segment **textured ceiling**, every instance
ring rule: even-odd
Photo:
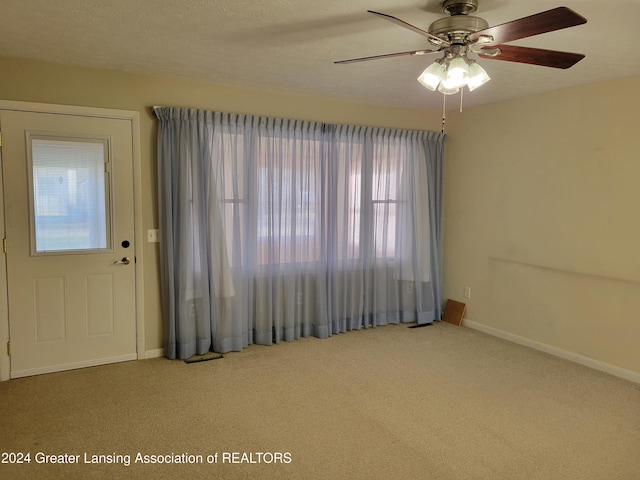
[[[416,80],[420,72],[437,57],[401,57],[344,65],[333,65],[334,60],[339,60],[429,47],[426,38],[365,12],[369,9],[389,14],[424,29],[442,14],[437,0],[148,0],[1,0],[0,55],[44,60],[66,64],[172,76],[264,89],[333,97],[405,107],[441,108],[443,95],[423,89]],[[493,80],[472,93],[465,94],[464,102],[467,106],[493,102],[581,84],[640,75],[640,63],[635,52],[637,25],[640,15],[640,0],[619,0],[612,2],[601,0],[479,0],[479,9],[475,14],[495,25],[560,6],[568,6],[589,20],[587,24],[518,41],[512,44],[582,53],[587,57],[569,70],[564,70],[483,59],[479,60]]]

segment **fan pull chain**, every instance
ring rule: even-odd
[[[463,96],[464,88],[463,86],[460,90],[460,107],[459,111],[462,112],[463,110]]]
[[[446,95],[442,94],[443,99],[443,103],[442,120],[441,133],[445,134],[446,114]]]

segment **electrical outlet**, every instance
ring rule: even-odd
[[[470,287],[466,286],[464,288],[464,298],[469,299],[471,298],[471,291]]]
[[[159,236],[159,230],[155,229],[150,229],[147,231],[148,237],[148,242],[151,243],[156,243],[160,241]]]
[[[406,284],[406,290],[408,294],[413,294],[414,284],[410,282]]]

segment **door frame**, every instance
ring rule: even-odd
[[[131,124],[132,144],[134,204],[134,232],[135,258],[136,345],[137,359],[145,359],[144,318],[144,294],[143,255],[144,245],[142,203],[142,171],[141,166],[139,112],[135,111],[76,106],[36,103],[17,101],[0,100],[0,110],[10,110],[26,112],[56,114],[128,120]],[[8,292],[7,261],[6,254],[0,254],[0,381],[9,380],[11,372],[10,359],[7,348],[10,337],[8,306]],[[4,196],[2,171],[0,167],[0,227],[1,239],[6,238]],[[2,161],[1,150],[0,146],[0,162]]]

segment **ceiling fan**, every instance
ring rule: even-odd
[[[480,58],[522,63],[564,69],[569,68],[586,56],[582,54],[510,45],[504,44],[512,41],[583,24],[587,22],[585,18],[566,7],[560,7],[491,27],[485,19],[471,15],[478,9],[478,0],[444,0],[442,4],[442,10],[451,16],[435,20],[426,31],[390,15],[369,10],[368,12],[424,36],[434,48],[401,52],[344,60],[333,62],[337,64],[345,64],[407,55],[414,56],[442,52],[443,56],[427,67],[417,80],[426,88],[446,94],[455,94],[466,85],[471,91],[490,80],[488,73],[473,60],[468,58],[469,53],[476,53]]]

